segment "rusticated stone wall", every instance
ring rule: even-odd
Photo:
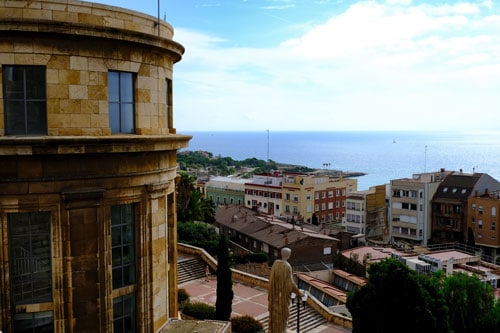
[[[15,314],[52,311],[55,332],[113,332],[113,299],[133,292],[136,296],[137,332],[158,332],[170,318],[177,316],[177,250],[175,205],[176,151],[188,145],[190,136],[178,134],[172,124],[173,118],[166,105],[166,81],[172,79],[173,64],[181,59],[184,48],[172,40],[173,30],[171,26],[152,17],[120,8],[72,0],[0,0],[0,62],[2,66],[45,66],[46,72],[47,135],[6,136],[2,78],[2,67],[0,69],[0,213],[0,331],[12,332]],[[51,237],[52,301],[42,303],[15,305],[11,303],[10,276],[13,267],[10,261],[8,219],[9,213],[50,211]],[[136,283],[122,288],[112,289],[111,206],[134,203]],[[108,90],[108,71],[132,72],[134,76],[134,134],[112,134],[109,125]]]

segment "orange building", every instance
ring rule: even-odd
[[[467,228],[468,244],[474,244],[480,247],[482,255],[491,256],[496,264],[500,264],[500,240],[499,219],[498,215],[500,212],[500,192],[496,191],[497,192],[488,192],[481,195],[477,194],[469,198],[468,203],[468,207]]]

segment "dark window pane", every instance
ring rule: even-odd
[[[125,296],[118,297],[113,300],[113,310],[114,332],[127,333],[131,333],[136,332],[136,305],[135,307],[136,299],[135,294],[123,295]]]
[[[24,101],[11,101],[5,100],[5,122],[6,122],[5,126],[7,134],[12,135],[18,135],[25,134],[26,130],[25,126],[26,122],[25,105]]]
[[[133,244],[134,239],[133,234],[133,226],[131,225],[124,225],[123,228],[123,244],[125,245],[129,244]]]
[[[37,67],[27,67],[25,71],[26,75],[26,99],[46,99],[46,81],[45,68]]]
[[[46,105],[45,101],[41,102],[27,102],[27,132],[31,134],[47,134],[47,120]]]
[[[17,333],[21,332],[32,333],[45,333],[54,332],[53,321],[53,314],[51,311],[49,312],[23,313],[14,315],[14,332]]]
[[[4,94],[4,98],[9,99],[24,99],[24,72],[23,67],[4,66],[3,70],[4,76],[3,74]]]
[[[112,227],[112,247],[120,246],[122,243],[122,238],[121,227]]]
[[[122,266],[112,270],[112,277],[113,289],[117,289],[123,287],[124,285],[123,281],[123,277]]]

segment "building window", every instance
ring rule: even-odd
[[[299,199],[297,194],[294,194],[293,196],[293,200],[294,202],[298,202]]]
[[[109,71],[108,76],[109,113],[109,125],[112,133],[134,133],[135,129],[134,120],[134,74],[127,72],[123,72]]]
[[[480,216],[481,215],[483,214],[483,206],[479,206],[478,208],[478,212]]]
[[[496,216],[496,207],[491,207],[491,216],[494,217]]]
[[[134,208],[132,204],[111,206],[111,221],[112,253],[112,277],[113,289],[115,289],[130,285],[135,284],[136,280],[134,233]]]
[[[172,104],[173,106],[172,99],[172,80],[168,79],[166,79],[166,128],[168,129],[173,127],[172,120],[173,115],[172,114]]]
[[[46,90],[46,71],[45,67],[39,66],[3,66],[3,89],[5,124],[5,133],[8,135],[47,135],[47,130]]]
[[[297,206],[293,206],[293,212],[294,214],[298,214],[298,207]]]
[[[495,231],[496,229],[496,225],[495,221],[492,221],[491,224],[491,231]]]
[[[312,198],[311,194],[307,194],[306,198],[309,202]]]
[[[46,311],[44,312],[22,313],[14,315],[14,332],[54,332],[53,317],[53,311]]]
[[[114,298],[113,301],[113,324],[114,332],[136,332],[136,298],[134,293]]]
[[[482,220],[478,220],[478,229],[482,229]]]
[[[290,194],[288,193],[285,194],[285,199],[286,201],[290,201]]]
[[[51,216],[49,212],[35,212],[31,213],[14,213],[8,214],[9,249],[10,256],[9,261],[11,266],[10,280],[12,300],[15,305],[40,303],[52,301],[51,235],[50,234]]]

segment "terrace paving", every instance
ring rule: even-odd
[[[246,285],[233,280],[233,288],[234,296],[232,306],[232,316],[248,315],[253,317],[258,320],[265,319],[268,315],[268,307],[267,290],[257,287]],[[202,302],[215,305],[216,299],[216,295],[217,281],[215,276],[211,275],[209,281],[204,278],[189,281],[179,285],[179,288],[184,288],[190,296],[191,302]],[[346,333],[353,331],[350,329],[334,325],[331,323],[326,323],[306,333]],[[295,330],[287,330],[291,333],[296,331]]]

